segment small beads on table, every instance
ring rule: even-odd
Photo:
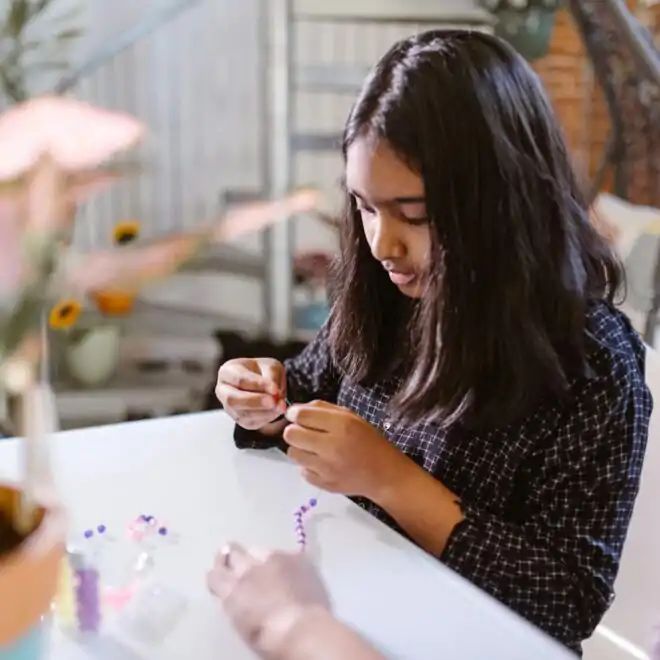
[[[175,540],[169,528],[161,521],[151,515],[142,514],[128,526],[128,534],[131,539],[135,541],[142,541],[152,537],[155,534],[163,538],[167,537],[168,542]]]
[[[102,536],[107,530],[105,525],[101,524],[96,527],[97,530],[89,529],[84,532],[84,538],[91,539],[97,533]]]
[[[317,499],[312,497],[306,505],[302,505],[294,514],[295,524],[295,529],[297,537],[297,542],[302,551],[306,546],[307,537],[305,528],[304,517],[311,509],[317,506]]]

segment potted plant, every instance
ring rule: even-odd
[[[496,19],[495,28],[495,34],[511,44],[523,57],[532,62],[545,56],[548,52],[557,11],[560,5],[559,0],[480,0],[480,4],[486,9],[493,13]]]
[[[245,206],[191,234],[169,236],[145,245],[80,256],[74,261],[67,259],[67,241],[79,202],[122,175],[122,167],[106,167],[107,161],[137,144],[146,130],[136,119],[122,113],[110,112],[73,99],[53,96],[36,98],[17,105],[0,115],[0,338],[0,385],[14,396],[13,417],[20,435],[25,471],[19,484],[0,483],[0,660],[34,660],[40,657],[41,640],[40,621],[55,591],[59,563],[65,540],[63,511],[52,493],[47,448],[48,433],[55,425],[54,407],[39,376],[43,346],[40,336],[42,317],[55,309],[70,320],[101,290],[138,290],[141,285],[170,274],[209,243],[227,240],[248,232],[257,231],[282,218],[315,208],[319,201],[315,191],[298,191],[280,200]]]

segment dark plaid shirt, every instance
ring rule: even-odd
[[[581,641],[589,637],[613,599],[613,585],[639,484],[653,401],[644,380],[644,346],[624,316],[604,303],[595,303],[588,314],[587,351],[591,374],[572,381],[569,401],[543,405],[520,424],[473,435],[458,427],[446,431],[433,424],[401,425],[388,417],[388,401],[397,387],[396,381],[365,388],[341,377],[330,358],[325,327],[299,356],[286,363],[288,398],[295,403],[321,399],[349,408],[380,430],[394,445],[461,498],[465,519],[454,531],[440,559],[451,568],[579,653]],[[236,427],[235,440],[240,448],[266,448],[274,441]],[[392,519],[370,501],[354,498],[358,504],[389,525],[398,528]]]

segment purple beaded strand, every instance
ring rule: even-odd
[[[304,519],[305,515],[312,509],[317,506],[317,499],[312,497],[306,505],[302,505],[294,514],[296,535],[297,535],[297,543],[300,547],[301,552],[305,550],[307,538],[306,533]]]

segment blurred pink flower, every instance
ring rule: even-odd
[[[260,231],[280,221],[287,220],[293,215],[311,211],[317,208],[321,202],[321,193],[315,189],[308,188],[298,190],[283,198],[278,200],[248,204],[229,212],[216,226],[212,231],[212,242],[225,242],[233,240],[238,237]]]
[[[301,190],[279,200],[252,204],[241,207],[233,211],[206,232],[170,236],[141,247],[129,247],[85,255],[69,272],[67,282],[78,294],[116,288],[135,291],[150,282],[169,276],[208,243],[228,241],[263,229],[296,213],[311,210],[320,203],[320,193],[310,190]]]
[[[105,110],[77,100],[55,96],[43,96],[12,107],[0,115],[0,182],[5,185],[0,186],[0,296],[6,299],[17,293],[28,266],[24,261],[24,253],[20,246],[27,232],[46,233],[62,230],[73,221],[76,205],[92,192],[114,180],[113,175],[96,170],[115,155],[132,147],[143,137],[146,128],[130,115]]]
[[[57,96],[43,96],[12,107],[0,116],[0,144],[2,148],[0,159],[0,181],[15,180],[31,171],[43,157],[48,157],[65,173],[73,173],[97,168],[113,156],[135,146],[145,133],[145,127],[132,116],[99,108],[78,100]]]

